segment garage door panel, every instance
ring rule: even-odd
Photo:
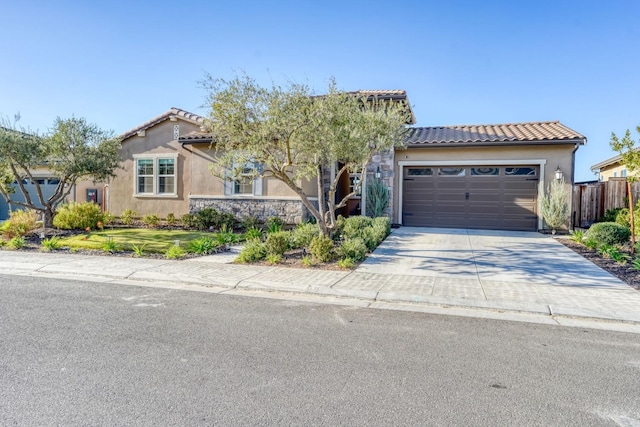
[[[516,168],[498,166],[494,167],[479,167],[469,166],[460,168],[466,171],[464,176],[450,176],[437,174],[426,176],[412,176],[410,180],[405,180],[403,188],[403,224],[419,226],[479,228],[516,230],[536,230],[538,220],[537,213],[538,166],[517,167],[521,170],[528,170],[531,174],[523,175],[506,175],[506,169],[512,171]]]

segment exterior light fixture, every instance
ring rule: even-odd
[[[559,166],[558,166],[556,170],[555,171],[555,179],[559,181],[563,179],[563,173]]]
[[[378,179],[382,178],[381,177],[381,171],[379,165],[376,170],[375,177]]]

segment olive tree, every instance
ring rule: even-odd
[[[326,94],[317,97],[305,84],[290,83],[285,87],[274,84],[269,87],[260,87],[253,78],[243,75],[229,80],[207,77],[203,85],[209,92],[210,120],[209,125],[217,155],[215,173],[228,179],[237,179],[241,176],[247,177],[247,163],[261,165],[251,171],[252,177],[272,177],[281,181],[294,191],[317,222],[322,233],[329,236],[336,225],[336,210],[346,205],[348,199],[358,193],[360,183],[348,194],[336,201],[337,187],[341,177],[350,171],[366,171],[374,153],[402,145],[408,110],[401,104],[362,97],[357,94],[339,91],[332,79]],[[303,190],[303,183],[316,180],[318,202],[317,207]],[[336,173],[325,182],[333,165]]]
[[[628,171],[626,179],[627,183],[627,190],[630,216],[631,238],[631,247],[632,253],[635,252],[635,222],[634,203],[631,184],[638,180],[638,174],[640,171],[640,153],[635,146],[635,142],[631,137],[630,129],[627,129],[623,138],[619,139],[613,131],[611,135],[610,145],[612,149],[620,154],[621,158],[621,163],[625,165]],[[636,126],[637,133],[640,133],[640,126]]]
[[[12,123],[5,122],[0,128],[0,194],[10,205],[35,210],[44,217],[44,227],[51,227],[53,218],[59,205],[64,201],[78,181],[86,179],[101,181],[113,176],[115,170],[119,165],[119,154],[120,142],[112,133],[99,129],[97,125],[89,123],[83,118],[56,119],[51,130],[42,135],[17,128],[16,123],[19,117]],[[36,170],[44,170],[58,179],[58,183],[52,195],[46,199],[38,181],[33,177]],[[24,201],[11,200],[11,194],[17,191],[22,193]],[[31,181],[35,189],[35,195],[28,191],[24,181]]]

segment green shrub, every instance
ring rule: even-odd
[[[353,238],[344,240],[337,250],[339,257],[343,259],[348,258],[352,259],[354,261],[361,261],[365,259],[368,248],[365,242],[362,238]]]
[[[630,230],[629,228],[613,222],[603,222],[599,223],[593,224],[587,233],[587,238],[595,240],[600,244],[606,244],[613,245],[626,243],[630,237]]]
[[[101,247],[104,252],[110,253],[114,253],[120,250],[120,248],[116,241],[111,237],[107,237],[106,241],[103,243]]]
[[[132,250],[135,256],[139,257],[144,255],[145,246],[147,246],[145,244],[139,245],[133,244],[132,246]]]
[[[332,239],[323,235],[319,235],[313,238],[309,246],[309,250],[313,257],[317,260],[321,262],[329,262],[333,260],[334,256],[334,243]]]
[[[186,254],[185,250],[180,247],[181,246],[176,246],[174,245],[169,248],[165,253],[165,257],[168,259],[178,259],[184,257]]]
[[[306,267],[311,267],[311,266],[315,265],[314,261],[312,257],[308,255],[304,255],[301,260],[302,265]]]
[[[50,237],[50,238],[42,240],[41,245],[43,250],[46,251],[50,251],[58,249],[60,246],[60,239],[55,236]]]
[[[284,223],[283,221],[280,217],[272,216],[274,217],[269,217],[266,222],[267,232],[268,233],[276,233],[282,231]]]
[[[338,266],[343,269],[350,269],[354,268],[356,264],[355,263],[351,258],[345,258],[338,261]]]
[[[144,224],[150,227],[155,227],[159,224],[160,220],[160,217],[156,214],[147,214],[143,216],[142,221]]]
[[[63,229],[78,230],[94,229],[99,228],[98,223],[104,224],[104,214],[100,206],[92,202],[85,202],[81,203],[71,202],[60,207],[53,219],[53,225],[57,228]]]
[[[111,213],[108,211],[104,211],[103,214],[102,221],[104,227],[113,223],[115,219],[115,216]]]
[[[213,208],[207,207],[195,213],[195,227],[200,230],[215,229],[219,229],[224,226],[232,230],[237,224],[237,219],[232,213],[220,212]]]
[[[3,223],[2,228],[2,234],[5,238],[10,239],[17,237],[21,237],[35,230],[37,226],[37,215],[35,211],[19,210],[10,212],[10,218]]]
[[[267,253],[266,249],[262,243],[258,240],[248,240],[236,259],[237,262],[244,263],[249,263],[258,261],[263,259],[266,257]]]
[[[593,238],[588,237],[584,240],[584,244],[587,248],[592,249],[597,249],[600,244],[598,241]]]
[[[309,223],[305,223],[297,226],[292,232],[291,239],[291,243],[292,247],[297,248],[301,248],[308,247],[311,242],[313,238],[319,235],[319,227],[315,224]]]
[[[583,243],[584,237],[585,239],[585,234],[583,230],[580,230],[576,229],[571,232],[570,237],[571,240],[577,243]]]
[[[121,222],[126,225],[131,225],[133,222],[134,218],[138,216],[137,212],[131,209],[127,209],[121,214],[120,218]]]
[[[257,227],[248,228],[245,234],[245,239],[249,240],[254,239],[261,240],[263,236],[263,231]]]
[[[238,221],[234,214],[227,212],[219,212],[216,223],[214,225],[215,228],[222,230],[227,230],[231,231],[238,225]]]
[[[219,212],[212,208],[203,208],[203,209],[195,213],[196,219],[196,227],[201,230],[205,230],[215,226],[218,221]]]
[[[272,265],[278,264],[282,259],[282,255],[276,254],[267,254],[267,256],[266,258],[268,263]]]
[[[267,254],[279,255],[283,255],[286,251],[290,249],[290,244],[291,234],[286,231],[281,231],[268,234],[264,244]]]
[[[195,214],[188,213],[183,215],[182,215],[180,220],[183,225],[188,228],[197,228],[198,222],[197,218]]]
[[[11,239],[7,244],[7,248],[16,250],[20,249],[24,247],[26,243],[25,239],[21,236],[17,236],[12,238]]]
[[[345,239],[353,238],[358,237],[362,237],[362,231],[366,228],[371,226],[373,222],[372,218],[364,216],[351,216],[344,221],[344,226],[342,229],[341,236]]]
[[[621,210],[625,209],[627,208],[614,208],[612,209],[607,209],[605,213],[601,219],[600,218],[600,222],[617,222],[617,217]],[[628,208],[627,210],[627,215],[628,213]]]
[[[166,222],[168,226],[173,226],[176,224],[177,220],[176,215],[175,217],[174,213],[168,213],[165,219]]]
[[[375,179],[367,184],[366,193],[366,209],[368,213],[375,217],[383,215],[384,211],[387,209],[390,197],[389,190],[381,179]]]
[[[218,242],[212,238],[208,237],[200,237],[202,238],[195,239],[189,242],[187,249],[188,252],[198,254],[208,254],[216,252],[222,245]]]
[[[240,223],[243,230],[248,230],[254,228],[258,228],[258,227],[260,223],[257,217],[253,216],[249,216],[244,218],[243,218]]]
[[[391,222],[390,218],[386,217],[375,217],[372,222],[372,226],[375,228],[379,228],[384,231],[384,236],[383,240],[390,234],[391,230]]]

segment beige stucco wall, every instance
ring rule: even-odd
[[[106,197],[105,209],[119,217],[126,209],[133,209],[141,216],[147,214],[157,214],[164,218],[169,212],[179,216],[189,212],[189,197],[200,198],[204,197],[221,198],[225,197],[223,180],[213,175],[210,169],[216,151],[210,148],[208,143],[182,146],[177,140],[173,140],[173,125],[180,124],[180,134],[201,130],[199,125],[178,118],[177,122],[167,120],[146,130],[144,136],[133,136],[124,141],[121,149],[122,161],[121,166],[116,172],[116,177],[109,180],[108,184],[85,181],[78,183],[74,192],[74,200],[86,201],[86,189],[97,188],[100,192],[100,203]],[[177,196],[136,196],[135,191],[135,155],[161,155],[177,155],[177,167],[176,176]],[[262,198],[284,199],[297,198],[297,194],[282,182],[274,178],[263,179]],[[302,186],[306,193],[313,197],[317,192],[314,182],[303,182]],[[230,196],[241,198],[251,198],[252,196]]]
[[[440,147],[412,148],[396,151],[394,163],[394,199],[393,204],[394,208],[392,220],[401,224],[400,211],[402,171],[401,165],[406,165],[412,162],[428,162],[435,165],[439,162],[450,162],[469,165],[477,161],[489,165],[492,161],[496,161],[503,165],[505,161],[517,161],[520,165],[527,163],[541,166],[544,170],[539,189],[539,195],[555,177],[555,171],[558,166],[563,171],[566,184],[568,198],[571,193],[572,165],[572,153],[575,148],[573,144],[564,144],[560,145],[535,145],[514,147],[510,146],[486,147]]]

